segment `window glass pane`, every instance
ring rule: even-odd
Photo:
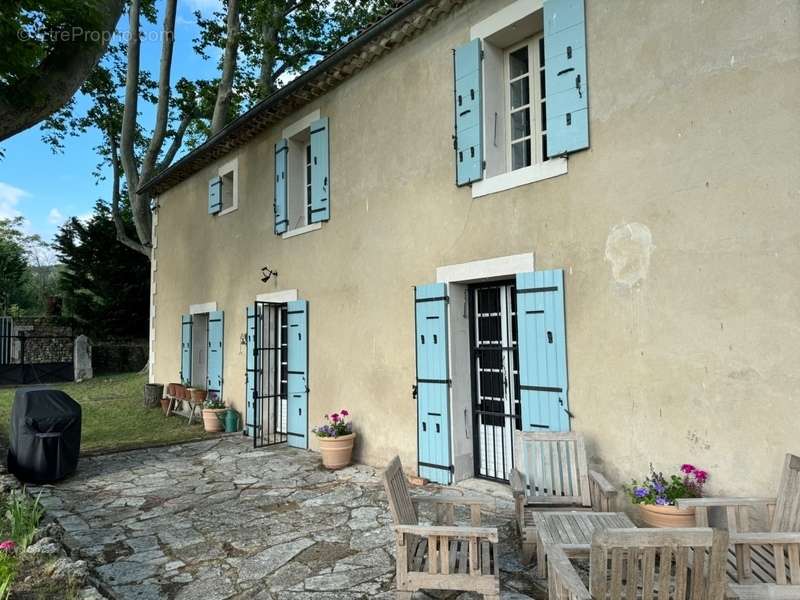
[[[516,81],[515,81],[510,84],[511,107],[513,109],[530,103],[529,86],[529,77],[525,77]]]
[[[528,63],[528,47],[525,46],[509,54],[509,73],[511,79],[518,77],[528,72],[529,68]]]
[[[511,114],[511,139],[516,140],[526,136],[530,135],[530,113],[529,109],[523,109]]]
[[[530,155],[531,146],[530,145],[530,139],[526,139],[526,140],[512,144],[512,170],[514,170],[525,167],[530,166],[531,162]]]
[[[495,287],[491,288],[477,289],[478,313],[500,313],[500,300],[499,289]]]
[[[541,98],[545,98],[546,96],[546,88],[545,71],[541,70],[539,76],[540,74],[540,87],[541,93],[540,91]]]
[[[544,37],[539,38],[539,67],[542,68],[545,66],[545,50]]]

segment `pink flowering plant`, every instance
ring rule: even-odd
[[[656,472],[651,463],[649,476],[640,481],[632,480],[631,484],[623,486],[631,501],[635,504],[662,505],[675,505],[676,500],[682,498],[698,498],[702,496],[703,487],[709,477],[709,473],[688,463],[682,465],[679,474],[673,474],[668,477],[661,472]]]
[[[342,409],[337,413],[328,414],[324,415],[325,423],[313,429],[313,431],[318,437],[329,438],[334,438],[352,433],[352,422],[348,421],[349,413],[346,409]]]

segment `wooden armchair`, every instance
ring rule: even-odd
[[[455,496],[411,497],[399,457],[395,457],[384,471],[383,480],[394,524],[397,545],[396,560],[397,599],[410,600],[413,592],[422,589],[471,591],[483,594],[486,599],[500,600],[497,528],[480,527],[480,499]],[[437,517],[444,524],[434,525],[419,525],[417,507],[421,502],[435,505]],[[453,523],[455,504],[470,506],[471,526],[457,526]]]
[[[791,598],[800,599],[800,457],[787,453],[777,498],[731,498],[727,497],[687,499],[677,500],[678,508],[696,508],[696,525],[708,526],[708,508],[725,509],[730,540],[727,571],[731,591],[740,598]],[[753,509],[761,509],[767,520],[766,532],[752,531],[751,522]]]
[[[599,472],[589,470],[583,434],[576,432],[516,432],[514,453],[515,467],[512,471],[510,481],[515,501],[517,522],[522,542],[523,561],[528,563],[536,551],[540,566],[544,562],[543,550],[536,548],[536,527],[533,512],[548,510],[594,510],[598,512],[613,512],[617,491]]]
[[[593,537],[590,559],[589,587],[585,584],[564,552],[558,546],[548,549],[549,564],[548,591],[549,600],[630,600],[638,599],[679,600],[722,600],[725,596],[725,560],[728,536],[725,531],[702,528],[698,529],[609,529],[596,532]]]

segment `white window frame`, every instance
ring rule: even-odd
[[[513,155],[512,146],[526,138],[530,140],[531,152],[531,164],[520,168],[525,168],[546,162],[548,159],[543,155],[542,138],[545,132],[541,128],[542,105],[543,99],[541,95],[540,74],[541,68],[539,64],[540,54],[539,45],[544,33],[540,32],[533,36],[511,46],[504,51],[505,87],[507,94],[505,100],[506,117],[505,122],[507,129],[506,156],[508,172],[520,169],[513,169]],[[512,80],[510,69],[510,55],[523,47],[527,47],[528,61],[528,70],[524,75],[514,78],[514,82],[527,76],[529,100],[528,104],[517,108],[512,108],[510,94]],[[529,135],[513,140],[511,139],[512,125],[511,112],[518,112],[527,108],[529,113]]]
[[[568,158],[559,157],[539,162],[532,162],[531,166],[510,171],[510,158],[507,154],[510,150],[510,130],[508,109],[504,110],[503,128],[502,153],[489,156],[489,141],[496,138],[494,114],[489,112],[499,105],[506,107],[510,104],[506,97],[508,93],[506,84],[502,92],[502,98],[489,98],[491,92],[489,82],[495,81],[506,82],[508,70],[505,49],[521,44],[523,40],[518,40],[513,44],[504,44],[505,48],[492,45],[492,38],[503,37],[504,33],[519,27],[523,23],[529,23],[537,18],[536,13],[543,9],[543,0],[517,0],[473,25],[470,30],[471,39],[482,39],[487,60],[482,61],[484,88],[483,100],[484,156],[488,166],[491,161],[506,161],[504,168],[498,168],[496,162],[493,174],[473,183],[471,187],[472,198],[477,198],[566,174],[568,170]],[[538,131],[540,115],[531,114],[532,133],[535,125]],[[493,70],[504,68],[502,76],[498,78]],[[541,35],[541,30],[537,31],[532,29],[530,33],[536,36]],[[498,55],[497,61],[491,58],[501,53],[505,56],[502,61]],[[538,62],[530,66],[538,69]],[[537,150],[541,156],[541,142]],[[538,87],[538,70],[536,77]]]
[[[310,128],[312,123],[320,118],[320,110],[316,109],[286,127],[281,136],[289,142],[289,159],[287,163],[287,214],[292,216],[292,200],[297,201],[298,190],[302,195],[302,220],[296,221],[298,225],[292,229],[288,229],[285,233],[281,234],[282,239],[287,239],[321,229],[322,223],[309,223],[308,212],[307,186],[309,185],[306,166],[306,149],[310,144]],[[298,141],[307,130],[309,134],[309,140]],[[302,177],[297,180],[295,172],[296,168],[302,171]],[[298,152],[302,155],[300,160],[296,160]],[[289,228],[293,224],[289,218]]]
[[[219,167],[218,172],[218,176],[222,179],[227,175],[232,173],[233,182],[232,191],[232,205],[220,211],[216,216],[222,216],[238,210],[238,189],[239,185],[238,178],[238,157],[237,157]],[[223,182],[222,186],[224,191],[225,184]]]

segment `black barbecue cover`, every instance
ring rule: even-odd
[[[11,413],[10,434],[10,444],[8,456],[8,467],[20,480],[35,483],[47,483],[59,480],[72,474],[76,470],[79,456],[81,431],[81,406],[63,391],[49,389],[29,389],[17,389]]]

